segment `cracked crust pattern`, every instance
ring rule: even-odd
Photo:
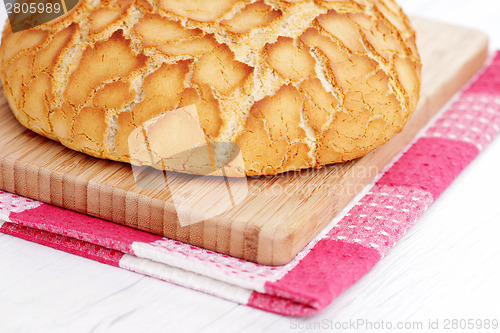
[[[408,19],[393,0],[155,0],[82,0],[76,8],[64,17],[29,30],[13,34],[7,23],[0,48],[0,74],[11,109],[21,124],[72,149],[97,157],[142,165],[145,161],[131,159],[128,144],[130,134],[149,120],[181,107],[195,104],[208,141],[236,143],[242,151],[247,175],[270,175],[351,160],[365,155],[388,140],[402,129],[415,108],[419,97],[421,64],[415,42],[415,34]],[[183,167],[179,172],[196,173],[196,168]],[[180,128],[178,135],[188,137],[193,134]]]

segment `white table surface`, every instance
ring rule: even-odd
[[[0,233],[0,332],[280,332],[323,331],[327,328],[307,329],[308,325],[314,325],[366,320],[375,325],[385,322],[422,322],[424,328],[407,331],[428,332],[428,320],[439,320],[441,327],[446,319],[500,319],[500,178],[498,174],[500,158],[500,139],[497,139],[475,160],[374,269],[332,303],[326,310],[311,318],[295,319],[264,312],[163,282],[8,236]],[[399,0],[409,14],[434,18],[483,30],[490,33],[492,49],[500,49],[500,0]],[[364,330],[362,326],[355,330],[344,330],[350,332],[383,332],[383,329]],[[458,330],[433,330],[449,332]]]

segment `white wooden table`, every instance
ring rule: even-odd
[[[399,322],[417,325],[413,332],[429,332],[428,322],[438,320],[442,329],[446,319],[500,319],[500,178],[498,174],[500,162],[500,139],[496,139],[460,176],[455,182],[376,267],[317,316],[305,319],[295,319],[267,313],[102,264],[8,236],[0,233],[0,332],[187,332],[294,332],[325,331],[333,326],[366,319],[374,328],[366,330],[363,324],[356,330],[347,328],[345,332],[383,332],[381,320],[395,325]],[[500,49],[500,0],[399,0],[408,13],[473,27],[490,32],[492,49]],[[451,332],[460,330],[441,330],[431,332]],[[316,325],[316,330],[307,328]]]

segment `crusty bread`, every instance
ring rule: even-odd
[[[147,159],[131,158],[129,136],[146,123],[176,109],[195,105],[204,132],[209,142],[230,142],[240,146],[247,175],[267,175],[351,160],[365,155],[388,140],[403,127],[415,108],[419,97],[421,64],[415,42],[415,36],[408,19],[393,0],[82,0],[76,8],[64,17],[29,30],[13,34],[7,24],[0,48],[0,67],[5,93],[13,112],[21,124],[72,149],[97,157],[126,162],[137,165],[148,164]],[[154,167],[188,173],[199,173],[189,165],[153,163]],[[188,138],[193,134],[186,128],[170,126],[181,137]]]

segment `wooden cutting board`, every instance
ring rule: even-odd
[[[308,170],[271,177],[247,178],[248,193],[243,201],[221,214],[199,223],[181,226],[169,189],[146,189],[135,182],[131,166],[122,163],[100,160],[70,150],[57,143],[37,135],[19,125],[13,116],[4,97],[0,97],[0,189],[91,215],[247,260],[268,265],[286,264],[339,213],[392,159],[461,87],[481,68],[488,54],[488,40],[484,34],[466,28],[415,18],[414,23],[418,33],[418,41],[423,63],[422,97],[418,108],[403,132],[395,136],[390,142],[363,158],[348,163],[334,165],[318,170]],[[180,184],[194,181],[191,176],[171,174]],[[197,179],[201,192],[211,179]],[[206,198],[216,197],[207,190]]]

